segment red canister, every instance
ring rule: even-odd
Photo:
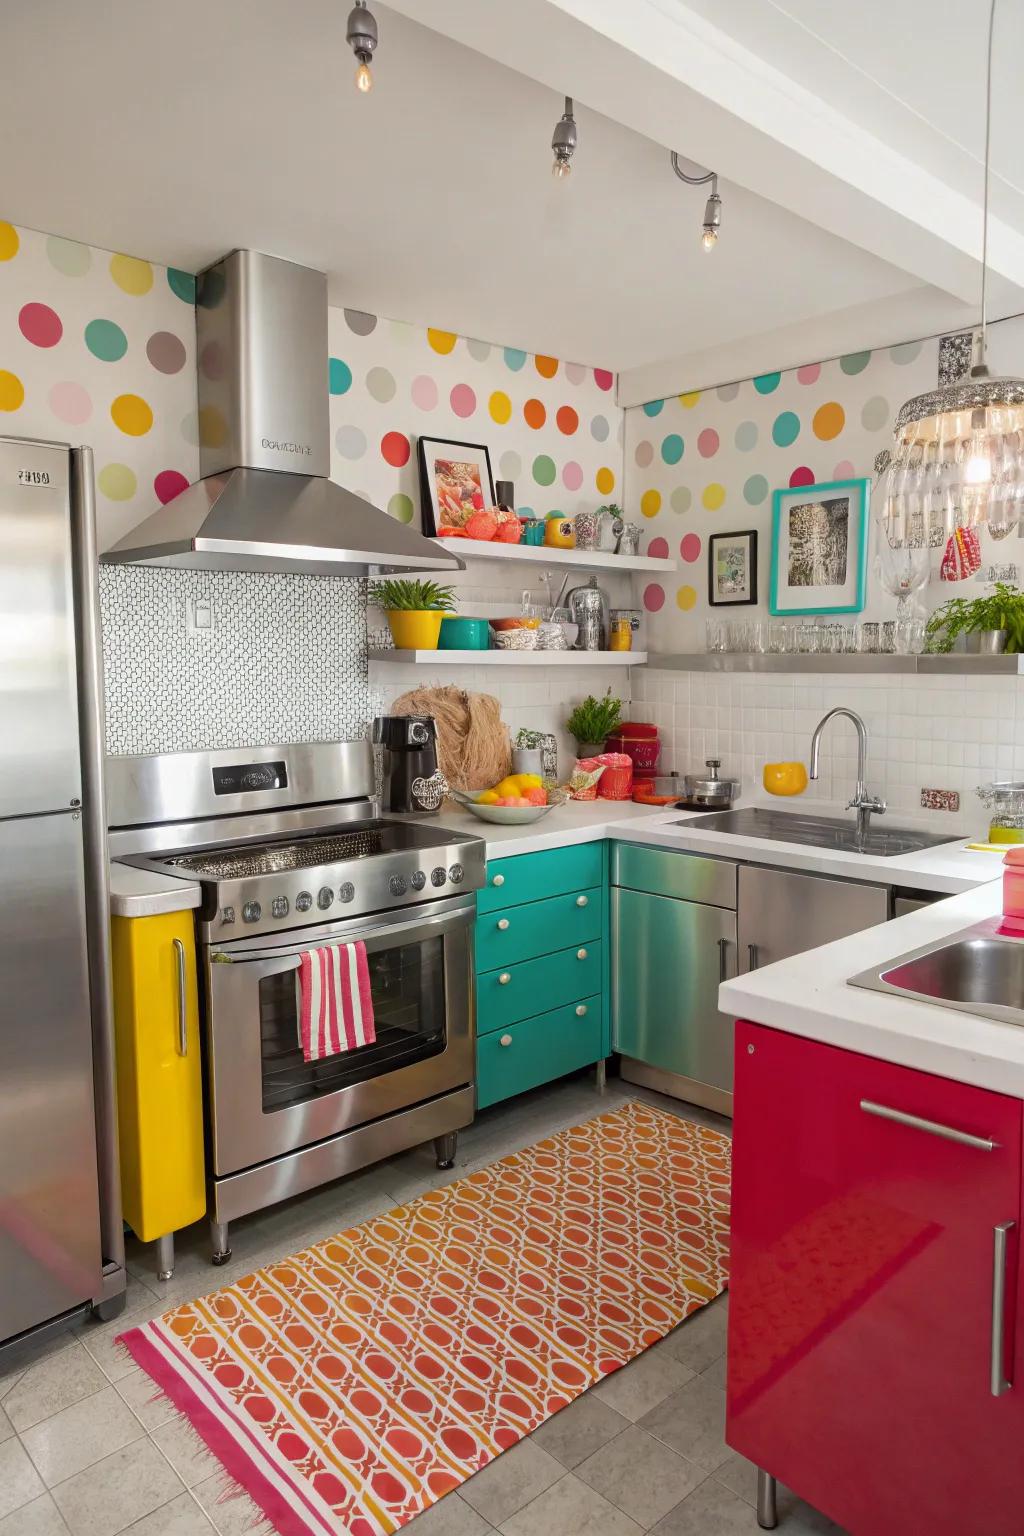
[[[633,759],[634,775],[637,781],[657,775],[660,752],[660,743],[657,725],[645,722],[623,721],[615,733],[608,737],[605,745],[608,752],[623,753]]]
[[[631,798],[634,774],[634,766],[630,757],[623,753],[607,752],[600,755],[597,760],[605,769],[597,785],[598,797],[610,800],[627,800]]]

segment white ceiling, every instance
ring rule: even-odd
[[[24,224],[193,270],[237,244],[270,251],[327,270],[334,302],[622,370],[784,329],[817,327],[826,352],[829,315],[924,292],[921,279],[747,189],[723,182],[723,235],[710,257],[698,245],[704,194],[675,181],[663,146],[600,113],[602,99],[579,104],[580,145],[571,181],[557,185],[549,175],[551,130],[562,105],[552,89],[381,6],[375,91],[365,99],[352,88],[353,61],[344,41],[346,0],[179,0],[171,7],[128,1],[35,0],[5,14],[4,88],[0,95],[0,141],[6,145],[3,216]],[[919,75],[949,62],[929,34],[893,39],[893,17],[925,0],[788,0],[789,19],[769,0],[733,0],[780,66],[808,60],[835,93],[849,88],[849,71],[827,75],[820,45],[802,29],[827,10],[843,49],[898,76],[892,45],[915,65],[911,108],[894,114],[913,123],[929,96]],[[971,115],[956,105],[943,121],[973,146]],[[721,0],[698,0],[721,27]],[[954,11],[950,0],[932,0],[928,9]]]

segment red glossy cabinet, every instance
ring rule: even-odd
[[[737,1024],[727,1442],[856,1536],[1020,1536],[1024,1529],[1024,1323],[1017,1267],[1021,1208],[1021,1101],[743,1022]]]

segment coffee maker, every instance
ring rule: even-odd
[[[432,716],[380,716],[374,721],[373,741],[383,748],[382,809],[386,812],[415,813],[437,813],[448,787],[446,779],[438,768],[436,726]]]

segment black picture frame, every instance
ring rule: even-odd
[[[433,465],[440,458],[459,460],[466,462],[475,462],[480,470],[480,486],[485,505],[491,508],[495,503],[495,491],[489,451],[486,444],[466,442],[448,438],[419,437],[417,448],[420,482],[422,526],[424,534],[435,537],[445,528],[453,528],[459,526],[440,500]],[[449,453],[439,450],[454,450]]]
[[[716,608],[726,606],[752,606],[758,603],[758,530],[741,530],[733,532],[722,532],[711,534],[708,540],[708,607]],[[746,597],[721,596],[718,590],[716,566],[716,545],[723,542],[736,543],[743,540],[747,541],[747,568],[749,579]]]

